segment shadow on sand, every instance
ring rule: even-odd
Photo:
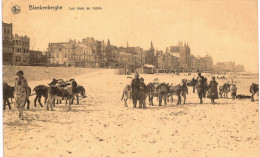
[[[25,116],[24,120],[19,120],[12,122],[4,122],[3,125],[11,126],[14,127],[14,126],[17,127],[27,126],[38,127],[42,127],[36,124],[28,123],[26,122],[31,121],[34,119],[30,119],[26,117]]]

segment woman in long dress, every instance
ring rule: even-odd
[[[218,89],[217,88],[218,84],[215,80],[215,78],[216,77],[212,76],[212,80],[210,82],[208,88],[209,86],[208,97],[209,98],[210,98],[212,103],[215,103],[215,99],[218,99]]]
[[[23,74],[24,75],[23,71],[19,71],[15,74],[19,77],[15,79],[15,104],[19,111],[19,119],[20,117],[23,121],[23,113],[24,107],[26,100],[29,96],[29,90],[27,82],[28,81],[24,78]]]

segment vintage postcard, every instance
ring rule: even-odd
[[[109,0],[2,0],[2,37],[3,107],[3,157],[65,157],[70,156],[83,157],[155,157],[159,156],[180,157],[259,157],[259,114],[258,7],[258,0]]]

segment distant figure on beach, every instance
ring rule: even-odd
[[[145,102],[146,96],[146,86],[144,82],[144,79],[142,78],[140,78],[139,89],[139,108],[143,108],[141,107],[145,108],[146,106]]]
[[[139,75],[138,73],[135,73],[135,78],[132,80],[131,85],[132,93],[133,107],[136,108],[137,100],[139,100],[139,86],[140,82]]]
[[[15,104],[19,111],[19,118],[23,120],[23,114],[24,106],[26,101],[29,97],[29,90],[28,86],[27,81],[24,77],[23,75],[24,75],[23,71],[19,71],[15,74],[19,77],[15,79]]]
[[[206,96],[206,81],[207,81],[205,77],[201,75],[201,74],[199,71],[197,78],[197,80],[201,79],[203,81],[201,82],[203,86],[202,93],[203,98],[207,97]],[[198,82],[197,81],[197,83],[198,83]]]
[[[201,78],[198,78],[198,81],[196,85],[197,92],[200,100],[200,104],[204,103],[203,102],[202,98],[203,98],[204,89],[204,85]]]
[[[183,96],[184,100],[184,105],[186,101],[186,95],[188,95],[188,94],[187,80],[186,79],[182,79],[182,86],[181,95]]]
[[[190,83],[190,84],[193,88],[193,93],[195,93],[195,87],[197,83],[197,80],[193,77]]]
[[[209,84],[208,98],[212,99],[211,100],[211,103],[215,103],[215,99],[218,99],[218,87],[217,89],[218,84],[215,80],[215,78],[213,75],[212,78]]]
[[[250,87],[250,93],[252,94],[251,96],[251,100],[253,103],[254,99],[254,95],[257,93],[259,93],[259,84],[252,83],[252,85]]]
[[[232,99],[233,101],[236,97],[237,89],[236,84],[232,84],[231,87],[231,93]]]

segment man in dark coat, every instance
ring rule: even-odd
[[[143,108],[141,107],[145,108],[146,106],[145,102],[146,94],[146,86],[144,82],[144,79],[142,78],[140,78],[139,89],[139,108]]]
[[[202,73],[199,72],[197,77],[197,81],[200,77],[202,79],[202,83],[204,83],[205,79],[205,77],[200,74]]]
[[[199,78],[200,79],[203,81],[201,82],[203,86],[202,91],[202,95],[205,99],[206,95],[206,78],[204,76],[203,77],[199,71],[197,79],[197,84],[198,82]]]
[[[204,84],[202,83],[202,79],[200,78],[198,78],[198,81],[196,85],[197,92],[200,100],[200,104],[204,103],[203,102],[202,100],[204,91]]]
[[[137,100],[139,100],[139,87],[140,81],[138,72],[137,74],[136,72],[135,77],[132,81],[131,84],[132,93],[133,107],[136,108]]]

